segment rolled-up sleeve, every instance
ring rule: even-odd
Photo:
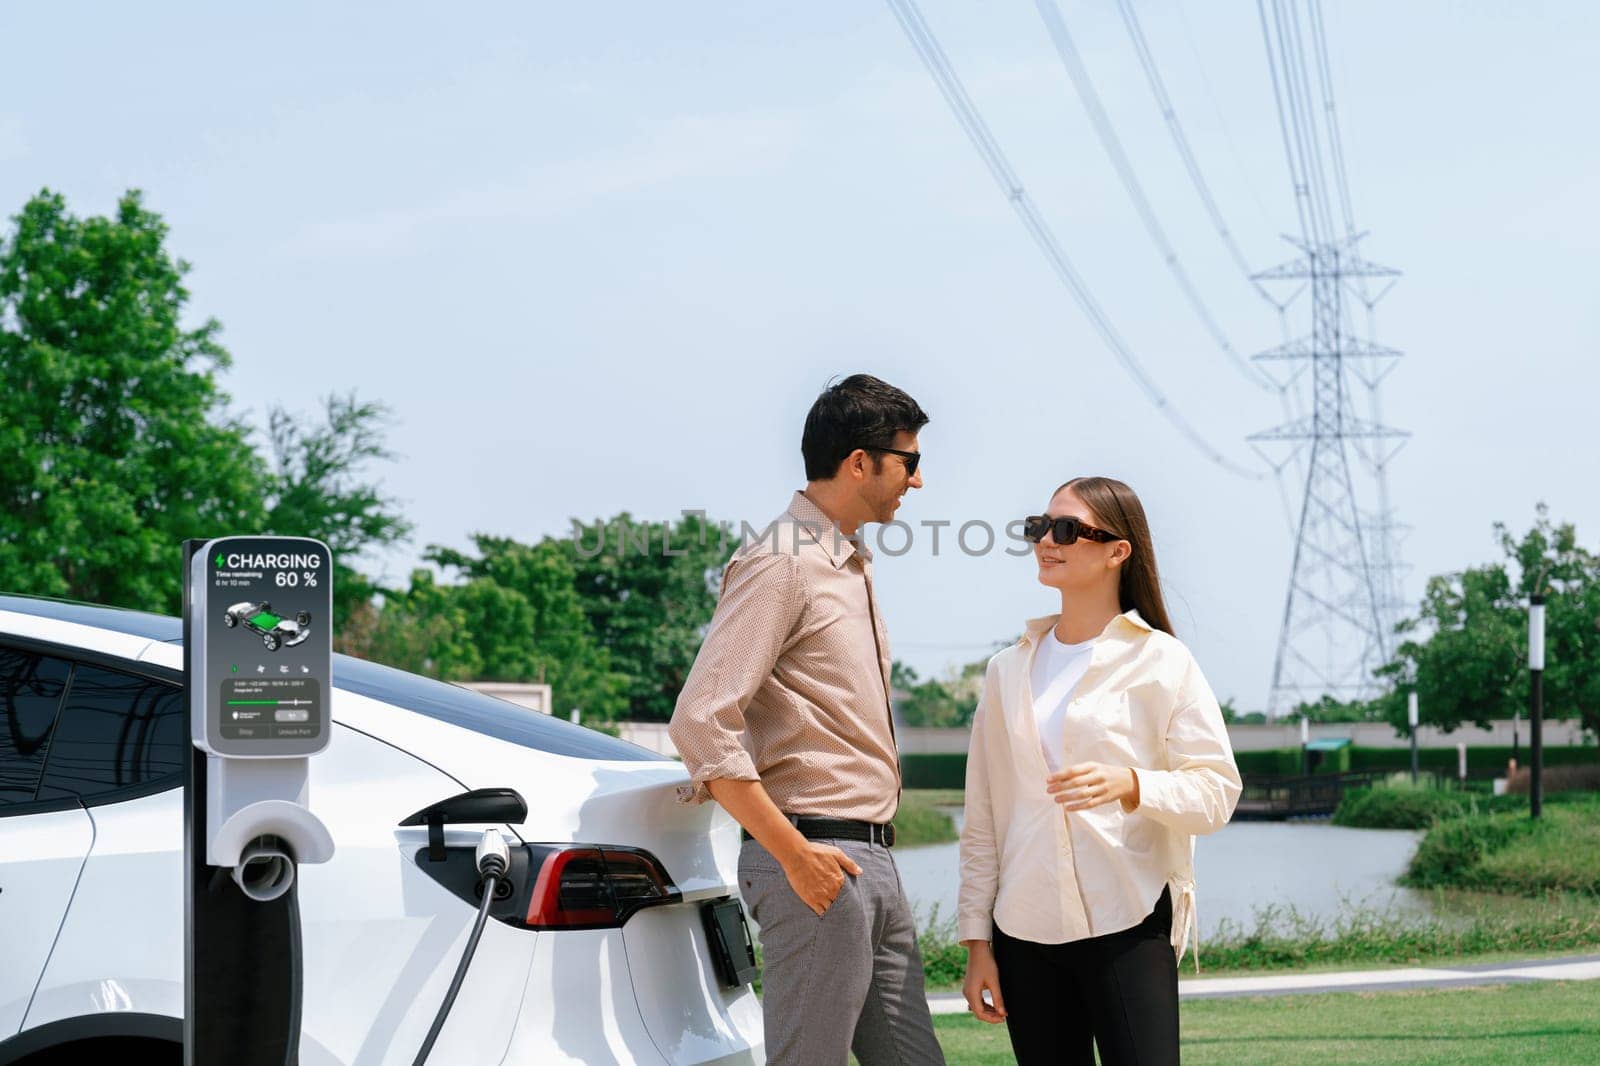
[[[1195,661],[1189,660],[1177,691],[1176,708],[1170,719],[1166,737],[1166,768],[1134,769],[1139,781],[1139,812],[1170,827],[1194,835],[1208,834],[1221,828],[1229,821],[1243,788],[1218,702]]]
[[[999,863],[985,734],[990,716],[997,714],[997,685],[995,663],[991,660],[985,678],[981,697],[974,717],[966,767],[964,820],[959,844],[960,882],[957,904],[957,941],[992,939],[993,909],[998,888]]]
[[[711,798],[706,782],[720,779],[759,780],[757,769],[746,744],[746,712],[797,627],[805,607],[805,583],[793,553],[771,552],[734,560],[725,571],[721,594],[708,631],[675,706],[668,733],[691,775],[692,786],[680,790],[685,803],[701,803]]]

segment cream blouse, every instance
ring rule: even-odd
[[[1129,929],[1148,917],[1165,885],[1173,891],[1172,943],[1180,961],[1194,928],[1193,839],[1225,826],[1241,794],[1241,781],[1216,699],[1186,646],[1129,611],[1112,619],[1101,634],[1064,717],[1064,766],[1089,761],[1133,768],[1139,782],[1139,806],[1129,813],[1118,801],[1081,811],[1064,812],[1046,790],[1048,774],[1035,721],[1030,675],[1033,656],[1043,635],[1057,623],[1058,614],[1029,621],[1023,639],[990,659],[972,730],[966,781],[966,811],[960,846],[961,880],[957,911],[959,939],[990,940],[995,923],[1011,936],[1040,943],[1062,943]]]

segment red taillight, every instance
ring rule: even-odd
[[[621,927],[639,908],[680,901],[681,895],[657,860],[647,852],[624,848],[584,846],[563,847],[534,845],[531,849],[538,867],[528,906],[526,924],[533,929]]]

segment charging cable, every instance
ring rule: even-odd
[[[476,864],[482,888],[482,901],[464,952],[442,1004],[412,1065],[423,1066],[448,1016],[475,953],[499,884],[509,867],[509,848],[498,829],[490,828],[483,833],[476,851]]]

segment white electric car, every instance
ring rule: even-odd
[[[311,759],[311,804],[336,841],[333,860],[298,870],[304,951],[302,1065],[411,1063],[442,1000],[476,915],[470,886],[435,871],[458,865],[427,862],[428,827],[398,824],[426,806],[473,788],[514,788],[528,801],[526,823],[501,827],[523,856],[512,868],[513,897],[495,907],[431,1063],[757,1063],[764,1060],[759,1002],[714,956],[702,911],[736,894],[737,825],[714,805],[683,806],[675,794],[688,777],[679,764],[642,748],[448,684],[339,655],[334,665],[333,734],[328,751]],[[0,1062],[181,1061],[184,917],[182,751],[188,737],[180,620],[152,614],[0,595]],[[470,856],[484,827],[445,827],[450,854]]]

